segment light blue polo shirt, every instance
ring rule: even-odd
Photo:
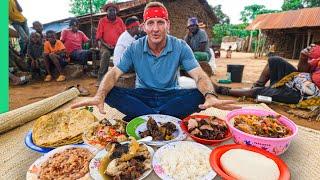
[[[199,66],[199,65],[195,58],[191,49],[185,41],[181,40],[167,34],[166,41],[166,45],[164,49],[161,53],[159,57],[153,55],[147,44],[147,36],[146,36],[135,41],[130,45],[124,53],[117,67],[124,73],[134,69],[137,75],[136,88],[143,88],[152,89],[158,91],[165,91],[175,89],[179,89],[178,80],[178,74],[180,65],[184,65],[183,66],[187,72]]]

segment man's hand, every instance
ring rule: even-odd
[[[106,99],[102,96],[97,95],[87,100],[77,103],[76,103],[71,106],[72,110],[74,108],[85,106],[95,106],[100,110],[98,111],[102,114],[106,114],[106,112],[104,110],[104,99]]]
[[[102,45],[110,49],[114,49],[114,46],[112,46],[106,43],[102,40],[98,41],[101,43],[100,46],[101,49],[101,45]]]
[[[213,96],[208,96],[205,101],[204,104],[200,104],[199,107],[201,109],[206,109],[212,107],[214,107],[219,109],[228,110],[238,109],[242,108],[233,104],[237,101],[231,100],[220,100]]]
[[[308,48],[306,48],[301,51],[300,54],[308,57],[310,56],[310,47]]]

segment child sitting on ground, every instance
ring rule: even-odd
[[[28,45],[27,53],[29,70],[31,71],[33,77],[38,76],[40,77],[41,75],[41,68],[43,64],[43,44],[42,39],[40,34],[36,32],[32,32],[30,36],[30,41]]]
[[[66,77],[63,74],[62,67],[66,66],[68,64],[68,60],[66,57],[66,50],[64,45],[61,41],[56,39],[56,34],[53,30],[48,30],[46,34],[47,39],[44,44],[44,57],[45,61],[44,62],[47,73],[47,77],[46,75],[44,82],[45,80],[47,82],[52,80],[52,74],[50,70],[51,65],[53,64],[57,70],[59,75],[56,81],[60,82],[61,81],[65,81]]]

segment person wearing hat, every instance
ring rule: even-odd
[[[104,113],[104,102],[126,115],[124,120],[128,121],[135,117],[147,114],[165,114],[180,118],[183,118],[197,111],[211,107],[226,109],[233,109],[238,107],[231,104],[235,102],[231,100],[218,100],[212,84],[209,78],[199,65],[190,48],[184,41],[168,34],[170,26],[167,10],[163,4],[159,2],[151,2],[146,5],[143,16],[144,22],[143,28],[148,35],[135,41],[127,48],[122,57],[119,64],[113,67],[104,77],[95,96],[87,100],[73,105],[72,108],[83,106],[98,106],[100,113]],[[198,89],[181,89],[178,83],[179,65],[183,65],[188,73],[196,82]],[[137,77],[135,89],[131,89],[115,87],[116,82],[122,74],[130,71],[135,70]]]
[[[88,42],[90,40],[89,39],[83,32],[79,30],[79,23],[77,19],[76,18],[72,18],[69,23],[69,28],[62,31],[60,39],[63,42],[66,49],[67,54],[70,58],[71,62],[77,63],[82,65],[86,65],[88,60],[91,60],[92,54],[93,53],[89,50],[83,50],[82,47],[83,44]]]
[[[211,57],[210,51],[209,48],[209,41],[208,36],[205,30],[199,28],[199,25],[198,20],[196,17],[192,17],[188,19],[187,28],[188,28],[188,32],[184,38],[188,45],[190,46],[193,51],[195,56],[198,61],[209,61]]]
[[[106,13],[106,17],[101,18],[99,21],[96,34],[96,38],[98,41],[98,46],[100,50],[101,55],[100,66],[98,73],[98,80],[97,85],[99,85],[103,77],[108,70],[110,58],[112,55],[118,39],[122,33],[126,30],[125,24],[124,23],[120,17],[117,17],[117,12],[119,11],[118,7],[114,4],[113,3],[109,3],[105,5],[104,4],[103,9]]]
[[[138,18],[134,16],[135,17],[130,17],[126,19],[125,23],[126,27],[127,30],[121,34],[119,38],[115,47],[113,59],[113,63],[114,65],[118,65],[122,56],[124,52],[131,43],[136,40],[135,37],[140,31],[139,29],[140,23]]]

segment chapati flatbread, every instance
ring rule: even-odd
[[[220,159],[220,162],[223,170],[229,175],[237,179],[242,180],[262,180],[260,179],[269,180],[276,180],[280,177],[280,172],[278,167],[276,163],[271,159],[265,156],[258,153],[246,150],[240,149],[231,149],[223,154]]]
[[[33,127],[33,132],[32,137],[35,144],[42,147],[55,147],[63,145],[77,143],[82,141],[82,134],[85,129],[89,126],[96,121],[96,117],[89,111],[85,109],[68,109],[44,115],[37,119]]]

